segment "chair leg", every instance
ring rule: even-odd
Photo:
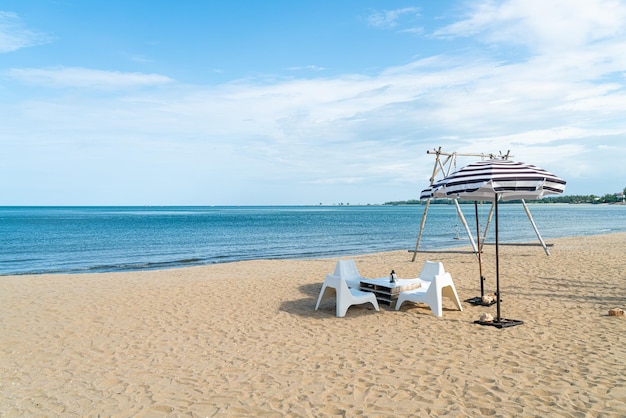
[[[351,305],[349,304],[343,304],[339,303],[339,299],[336,304],[336,316],[339,317],[345,317],[346,314],[348,309]]]
[[[344,302],[342,305],[338,299],[336,306],[336,316],[339,317],[345,317],[346,314],[348,309],[352,306],[353,306],[353,303]],[[355,304],[371,303],[374,308],[376,311],[380,311],[379,306],[377,301],[374,296],[374,298],[368,302],[364,302],[358,303],[358,302]]]
[[[395,309],[395,310],[399,310],[401,306],[405,301],[404,295],[401,292],[396,302]]]
[[[442,317],[442,296],[441,292],[435,292],[437,293],[433,296],[429,302],[429,305],[433,314],[438,317]]]
[[[462,306],[458,297],[458,295],[454,286],[450,285],[445,287],[442,290],[442,295],[450,299],[456,306],[459,311],[462,311]]]
[[[318,310],[318,308],[322,299],[327,288],[326,284],[323,284],[315,307],[315,310]]]

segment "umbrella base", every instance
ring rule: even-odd
[[[469,303],[475,306],[490,306],[498,302],[495,300],[490,301],[492,302],[487,303],[483,302],[483,301],[482,297],[477,296],[477,297],[470,298],[465,300],[465,302]]]
[[[524,321],[512,319],[506,319],[502,318],[498,321],[497,320],[489,321],[482,321],[478,320],[474,321],[475,324],[493,326],[497,328],[505,328],[520,325],[522,325]]]

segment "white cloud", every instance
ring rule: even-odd
[[[126,72],[97,70],[82,68],[75,68],[59,67],[61,68],[39,69],[35,68],[15,69],[9,70],[7,74],[11,77],[25,83],[47,87],[61,88],[66,87],[86,88],[103,90],[132,88],[164,84],[172,82],[172,78],[156,74],[130,73]]]
[[[458,37],[477,36],[490,44],[521,44],[532,50],[542,51],[572,49],[613,36],[623,36],[626,22],[626,4],[617,0],[508,0],[504,1],[492,1],[468,2],[470,9],[468,16],[464,19],[435,31],[434,37]]]
[[[400,19],[406,15],[413,16],[419,15],[419,8],[413,7],[402,8],[393,10],[375,11],[370,14],[367,18],[367,21],[370,26],[380,28],[392,28],[397,26]]]
[[[576,168],[561,163],[564,158],[575,160],[588,152],[590,138],[607,138],[607,146],[619,144],[614,137],[626,131],[626,124],[615,107],[624,103],[619,83],[602,83],[605,73],[601,70],[572,72],[555,63],[548,69],[543,61],[531,60],[524,63],[504,64],[469,56],[431,57],[405,66],[390,68],[375,76],[347,75],[333,78],[301,79],[272,82],[251,79],[210,87],[170,83],[157,90],[142,90],[110,97],[86,90],[77,96],[23,102],[16,114],[32,123],[29,136],[52,138],[63,143],[77,140],[76,147],[85,142],[107,148],[115,144],[134,143],[138,149],[163,149],[162,159],[169,160],[167,148],[174,147],[188,157],[194,170],[220,173],[235,178],[245,175],[239,171],[263,173],[265,178],[304,184],[396,184],[410,190],[419,186],[432,170],[432,161],[424,151],[440,145],[449,151],[495,153],[510,150],[521,160],[542,165],[564,177]],[[610,119],[614,128],[610,131],[595,124],[599,115]],[[582,105],[593,102],[596,107]],[[613,71],[609,64],[604,71]]]
[[[291,71],[302,71],[302,70],[318,72],[320,71],[324,71],[325,69],[326,68],[314,65],[308,65],[304,66],[299,66],[289,67],[288,70]]]
[[[23,27],[21,19],[14,13],[0,11],[0,53],[8,53],[23,48],[35,46],[50,42],[51,38],[47,35],[29,30]]]

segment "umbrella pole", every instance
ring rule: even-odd
[[[480,282],[481,296],[481,301],[484,296],[484,283],[485,279],[483,276],[482,268],[481,251],[482,250],[480,238],[480,232],[478,214],[478,202],[476,201],[474,202],[475,206],[476,228],[477,234],[477,253],[479,265]]]
[[[501,322],[501,314],[500,301],[501,297],[500,295],[499,272],[499,251],[498,214],[498,196],[495,192],[495,246],[496,276],[496,293],[497,311],[497,315],[496,322]]]

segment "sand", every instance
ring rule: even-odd
[[[251,261],[172,270],[78,275],[0,276],[0,416],[114,416],[118,417],[239,416],[471,416],[626,416],[626,317],[608,316],[609,308],[626,308],[626,233],[552,240],[550,257],[538,246],[500,246],[502,317],[523,320],[523,325],[503,329],[473,324],[483,311],[495,314],[495,307],[464,305],[461,313],[446,299],[442,318],[435,317],[425,305],[404,304],[399,312],[383,306],[378,313],[368,305],[350,307],[345,318],[335,318],[334,298],[325,299],[317,312],[314,308],[325,274],[333,271],[336,259]],[[365,277],[382,277],[394,269],[402,279],[417,276],[425,259],[441,261],[452,275],[461,300],[479,295],[478,262],[469,252],[418,253],[414,263],[408,251],[352,256]],[[483,257],[487,291],[495,289],[494,246],[487,246]]]

